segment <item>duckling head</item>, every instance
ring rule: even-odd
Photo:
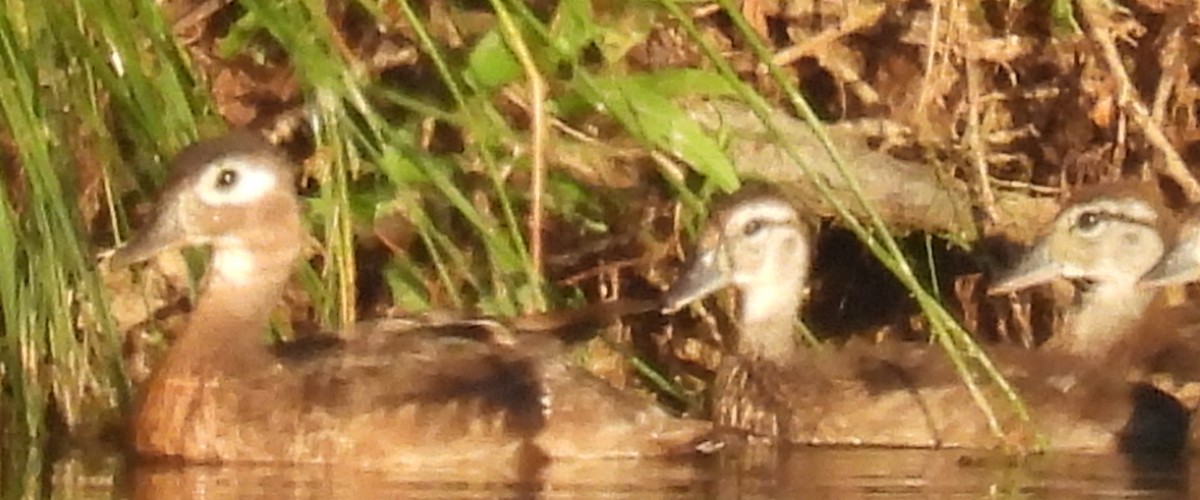
[[[1048,231],[1013,269],[1001,276],[988,290],[993,295],[1013,292],[1061,278],[1080,284],[1074,304],[1066,310],[1067,328],[1046,340],[1046,347],[1091,359],[1100,359],[1111,354],[1138,326],[1158,296],[1152,291],[1138,288],[1137,284],[1142,275],[1152,268],[1165,251],[1164,234],[1171,234],[1173,227],[1170,215],[1154,197],[1140,190],[1106,188],[1098,194],[1092,194],[1069,205],[1056,218]]]
[[[749,331],[760,340],[769,337],[779,338],[780,348],[791,340],[792,328],[805,292],[812,254],[810,231],[793,206],[779,195],[750,189],[738,193],[714,209],[702,233],[689,265],[678,280],[672,285],[663,298],[664,311],[672,312],[727,287],[737,288],[741,297],[739,322],[744,338]]]
[[[1156,203],[1140,195],[1132,193],[1126,196],[1098,196],[1072,204],[1058,214],[1049,230],[1019,262],[1015,267],[1001,275],[989,288],[989,293],[994,295],[1013,292],[1061,278],[1097,285],[1127,286],[1134,283],[1157,262],[1164,250],[1163,228],[1166,222]]]
[[[162,252],[180,247],[208,245],[213,249],[213,273],[240,281],[252,278],[266,256],[290,265],[303,250],[307,235],[300,222],[300,208],[294,185],[295,174],[290,163],[265,141],[249,132],[235,132],[219,138],[198,142],[179,153],[173,162],[168,179],[159,195],[149,224],[110,257],[110,266],[121,267],[147,260]]]
[[[1200,280],[1200,209],[1193,209],[1186,219],[1179,233],[1177,241],[1164,257],[1148,272],[1141,279],[1139,284],[1143,287],[1154,288],[1190,282]]]

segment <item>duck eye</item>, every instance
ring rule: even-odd
[[[764,227],[764,223],[759,220],[750,220],[744,225],[743,230],[743,236],[752,236],[760,231]]]
[[[1084,231],[1090,231],[1096,228],[1101,219],[1099,215],[1093,212],[1088,212],[1080,215],[1075,225],[1077,229]]]
[[[224,169],[218,173],[216,180],[216,187],[220,189],[227,189],[233,186],[238,181],[238,173],[232,169]]]

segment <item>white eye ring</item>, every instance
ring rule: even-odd
[[[256,201],[276,186],[277,178],[271,171],[251,159],[239,158],[231,158],[217,161],[203,174],[198,187],[198,195],[203,203],[214,206],[243,205]],[[233,180],[228,179],[231,174]]]

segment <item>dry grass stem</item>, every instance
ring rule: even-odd
[[[528,240],[530,256],[535,276],[542,276],[544,265],[543,235],[544,215],[543,199],[546,170],[545,154],[548,131],[547,113],[544,105],[547,94],[546,83],[525,41],[508,11],[499,1],[493,1],[499,26],[504,36],[505,41],[520,63],[529,85],[529,101],[531,113],[531,171],[530,202],[528,228],[529,233]]]
[[[1186,164],[1160,126],[1152,117],[1145,105],[1135,94],[1135,87],[1122,62],[1121,55],[1116,46],[1115,37],[1108,27],[1111,21],[1106,15],[1100,2],[1079,2],[1080,10],[1087,22],[1088,35],[1099,47],[1106,64],[1117,81],[1116,97],[1119,106],[1135,122],[1150,144],[1164,154],[1165,162],[1162,168],[1162,174],[1170,178],[1178,184],[1190,202],[1200,202],[1200,183],[1189,171]]]

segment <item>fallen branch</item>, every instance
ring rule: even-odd
[[[969,186],[963,181],[941,173],[938,168],[925,163],[903,160],[869,148],[868,135],[851,127],[831,126],[828,132],[862,186],[866,198],[873,203],[889,227],[896,231],[922,231],[940,235],[954,241],[972,242],[979,238],[972,212],[974,204]],[[727,150],[740,176],[745,179],[758,179],[777,185],[798,205],[821,217],[834,217],[834,209],[818,195],[813,179],[806,178],[802,169],[791,161],[782,146],[775,144],[761,122],[745,105],[730,101],[708,101],[684,104],[692,118],[703,126],[728,138]],[[1028,241],[1056,214],[1059,205],[1053,198],[1033,196],[1025,192],[995,191],[995,232],[1013,240]],[[849,197],[849,187],[838,172],[836,166],[807,124],[781,111],[773,111],[773,119],[789,142],[796,146],[814,173],[823,177],[837,195]]]

